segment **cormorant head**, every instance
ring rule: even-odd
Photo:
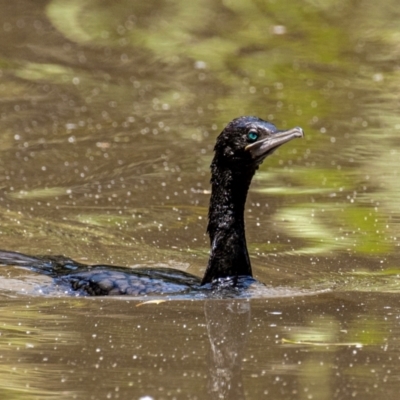
[[[223,164],[233,169],[254,167],[254,171],[264,160],[268,156],[274,152],[277,148],[295,138],[299,138],[304,136],[302,128],[297,127],[287,130],[279,130],[272,124],[259,118],[251,116],[244,116],[233,120],[228,124],[218,137],[214,150],[215,150],[214,164],[219,165]]]

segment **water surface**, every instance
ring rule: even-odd
[[[135,1],[63,0],[0,2],[0,248],[32,254],[63,254],[84,263],[103,263],[127,266],[169,266],[202,276],[207,261],[208,241],[205,232],[209,191],[209,167],[215,137],[232,118],[250,113],[269,120],[279,127],[303,126],[307,137],[283,147],[264,163],[253,183],[247,203],[246,228],[255,276],[271,289],[270,296],[256,296],[251,300],[172,301],[142,304],[144,299],[71,298],[41,295],[39,290],[49,284],[48,278],[15,267],[0,270],[0,339],[0,393],[6,398],[153,399],[265,398],[284,399],[375,399],[381,396],[396,400],[400,391],[398,338],[400,202],[399,172],[399,12],[397,2],[290,1]]]

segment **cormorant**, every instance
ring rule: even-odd
[[[211,249],[207,268],[202,280],[195,276],[182,271],[166,268],[159,269],[145,268],[132,269],[105,265],[84,265],[62,256],[30,256],[15,252],[0,251],[0,264],[21,266],[51,276],[60,287],[80,295],[130,295],[134,296],[188,293],[223,286],[243,286],[254,281],[245,238],[244,209],[248,190],[252,179],[260,164],[279,147],[295,138],[303,137],[303,130],[298,127],[287,130],[278,130],[273,124],[253,116],[244,116],[232,120],[218,136],[214,150],[215,154],[211,166],[211,195],[208,216],[208,224],[207,231],[210,237]]]

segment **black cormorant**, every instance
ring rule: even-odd
[[[26,267],[52,277],[61,288],[83,295],[130,295],[134,296],[189,293],[193,291],[204,290],[221,286],[238,286],[242,282],[254,281],[245,238],[244,209],[248,190],[252,179],[260,164],[279,147],[293,139],[303,137],[303,130],[298,127],[287,130],[279,130],[272,124],[256,117],[245,116],[232,120],[219,135],[214,149],[215,153],[211,166],[211,194],[208,217],[207,231],[210,237],[211,247],[208,265],[202,280],[195,276],[178,270],[171,269],[137,268],[133,269],[103,265],[84,265],[62,256],[30,256],[15,252],[0,251],[0,264]]]

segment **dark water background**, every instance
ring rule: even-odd
[[[249,195],[246,214],[248,242],[256,278],[275,288],[270,297],[231,301],[177,301],[141,305],[141,299],[73,298],[39,295],[49,279],[14,267],[0,269],[0,396],[9,399],[315,399],[397,399],[400,391],[400,211],[399,156],[400,134],[400,10],[397,0],[321,1],[213,0],[108,1],[104,0],[0,1],[0,248],[34,254],[63,254],[82,262],[137,266],[173,266],[201,276],[207,263],[208,243],[205,230],[209,191],[209,165],[216,136],[230,119],[244,114],[257,115],[283,128],[299,125],[306,131],[306,140],[292,142],[266,161],[256,176]],[[323,293],[302,297],[302,289]]]

